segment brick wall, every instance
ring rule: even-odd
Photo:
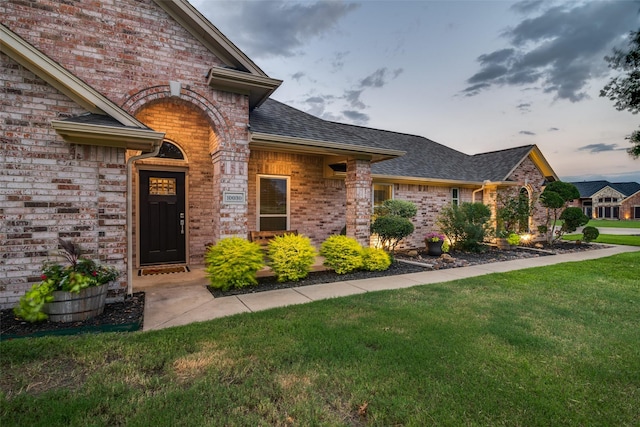
[[[317,248],[328,237],[333,234],[338,234],[345,225],[346,193],[344,180],[327,179],[323,178],[323,160],[322,156],[270,152],[257,150],[252,150],[250,155],[248,189],[248,226],[249,230],[257,230],[257,174],[286,176],[290,177],[291,211],[290,227],[309,237]]]
[[[126,174],[123,150],[99,147],[72,145],[65,143],[48,124],[52,120],[58,120],[87,112],[59,92],[3,54],[1,58],[0,137],[0,162],[3,166],[0,176],[0,308],[11,307],[33,283],[38,282],[42,263],[47,260],[56,260],[57,238],[64,238],[79,243],[87,255],[114,266],[125,273]],[[110,290],[109,300],[122,298],[126,289],[125,277],[121,275],[121,281]]]
[[[620,219],[626,220],[629,219],[640,219],[640,217],[634,217],[636,207],[640,207],[640,192],[638,192],[626,199],[624,201],[621,205],[620,212]]]

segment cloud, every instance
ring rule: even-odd
[[[348,51],[343,51],[341,52],[335,52],[333,58],[331,62],[332,67],[332,71],[335,72],[339,71],[343,68],[345,63],[344,61],[350,52]]]
[[[367,124],[369,120],[369,116],[366,114],[357,111],[349,110],[345,110],[341,112],[343,113],[342,114],[353,123],[359,125],[363,125]]]
[[[578,151],[587,151],[591,153],[596,153],[612,151],[617,151],[626,150],[623,148],[618,148],[618,144],[609,144],[599,143],[597,144],[591,144],[584,146],[578,148]]]
[[[522,103],[518,105],[517,104],[516,109],[517,109],[524,113],[532,111],[531,110],[531,104],[529,103]]]
[[[362,89],[358,90],[346,90],[344,96],[344,97],[352,108],[363,109],[367,107],[360,99],[363,91]]]
[[[360,81],[359,86],[363,88],[368,87],[372,87],[379,88],[385,86],[388,82],[387,77],[388,69],[385,67],[376,70],[371,74]],[[397,69],[391,72],[393,73],[392,79],[396,78],[405,70],[401,69]]]
[[[226,25],[221,30],[226,34],[230,35],[235,43],[252,58],[261,58],[278,56],[289,57],[301,54],[300,49],[306,42],[316,37],[320,37],[329,30],[335,27],[338,21],[360,5],[352,3],[345,3],[341,1],[321,1],[297,3],[284,0],[273,0],[271,1],[204,1],[198,6],[202,13],[208,16],[222,16],[216,22]]]
[[[612,47],[639,24],[639,3],[635,1],[607,1],[572,3],[561,3],[555,6],[537,1],[524,1],[513,5],[512,10],[521,13],[530,13],[544,7],[536,16],[525,19],[513,27],[505,29],[502,35],[509,43],[508,47],[477,57],[480,69],[466,80],[468,86],[461,91],[468,96],[474,96],[492,87],[509,85],[514,86],[537,85],[546,93],[552,94],[554,98],[578,102],[587,98],[586,88],[591,80],[605,76],[609,72],[603,57],[611,52]]]
[[[537,134],[531,131],[520,131],[519,134],[524,135],[533,136]]]
[[[556,127],[552,127],[548,129],[549,132],[553,132],[561,130],[560,129]]]
[[[294,80],[299,81],[307,74],[304,72],[300,71],[291,75],[291,78]]]

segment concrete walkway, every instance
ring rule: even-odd
[[[206,288],[208,282],[203,269],[195,269],[190,272],[161,275],[136,277],[133,284],[135,292],[142,291],[146,293],[145,297],[144,330],[155,330],[223,317],[239,313],[250,312],[367,292],[391,289],[399,289],[424,284],[443,282],[498,272],[504,272],[527,268],[600,258],[620,253],[640,251],[640,247],[614,246],[609,248],[516,260],[465,267],[359,280],[337,282],[218,298],[214,298]]]

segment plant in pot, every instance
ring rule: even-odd
[[[442,233],[430,232],[425,237],[425,243],[427,247],[427,251],[429,255],[434,256],[438,256],[442,255],[443,251],[443,245],[445,242],[445,237]]]
[[[14,309],[14,314],[19,317],[30,322],[42,321],[48,318],[52,321],[65,322],[84,320],[102,313],[105,305],[108,283],[116,279],[119,273],[115,268],[99,264],[93,260],[82,257],[80,247],[72,242],[60,239],[59,243],[62,249],[59,254],[66,259],[67,264],[54,263],[48,262],[43,265],[40,283],[34,284],[30,290],[26,292]]]

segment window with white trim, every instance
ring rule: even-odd
[[[258,222],[257,227],[259,231],[289,230],[290,203],[289,184],[289,177],[261,175],[258,178],[258,190],[257,211]]]
[[[460,191],[459,193],[459,188],[452,188],[451,191],[451,196],[452,204],[455,205],[459,205],[460,201],[460,195],[459,197]]]
[[[384,201],[388,200],[393,199],[393,184],[379,184],[373,183],[373,208],[380,206]]]

